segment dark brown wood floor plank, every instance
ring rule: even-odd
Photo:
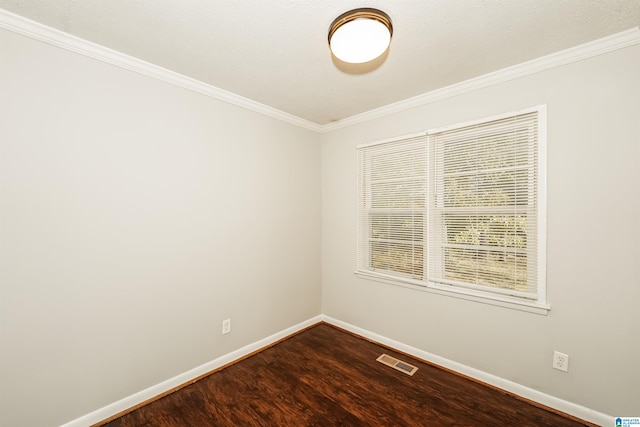
[[[165,427],[192,426],[443,426],[534,426],[573,427],[589,425],[537,407],[504,392],[399,353],[322,323],[258,353],[104,425],[110,427],[130,427],[153,426]],[[374,360],[383,352],[419,367],[418,371],[411,377]]]

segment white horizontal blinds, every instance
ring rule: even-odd
[[[429,281],[441,284],[459,286],[535,299],[537,295],[537,215],[538,113],[535,111],[492,121],[444,131],[430,135],[430,177],[431,189],[429,207]]]
[[[397,141],[358,148],[359,161],[358,230],[358,268],[360,272],[375,273],[419,280],[424,279],[424,238],[426,223],[426,135]]]

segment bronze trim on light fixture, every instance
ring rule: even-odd
[[[333,35],[341,26],[356,19],[372,19],[380,22],[387,27],[387,28],[391,37],[393,33],[393,28],[390,17],[387,14],[380,10],[372,8],[361,8],[348,11],[342,14],[335,19],[330,26],[328,37],[329,44]]]

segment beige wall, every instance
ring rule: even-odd
[[[560,398],[610,415],[640,414],[638,355],[640,348],[640,116],[640,45],[620,50],[352,126],[323,135],[322,152],[322,238],[323,313],[381,335]],[[523,108],[540,104],[548,104],[548,261],[547,266],[549,314],[545,316],[369,281],[355,276],[356,208],[356,145]],[[553,349],[570,355],[569,374],[551,368]]]
[[[640,46],[631,47],[325,134],[317,134],[189,91],[5,31],[0,31],[0,346],[0,425],[55,427],[319,314],[331,317],[560,398],[612,415],[638,415],[640,300],[640,79]],[[548,104],[548,287],[551,312],[543,316],[355,278],[355,145],[539,104]],[[570,354],[569,374],[550,368],[553,349]],[[231,317],[233,333],[220,336],[220,321]]]
[[[229,104],[12,33],[0,30],[1,76],[0,80],[1,266],[0,303],[1,315],[0,424],[4,426],[57,426],[286,328],[320,314],[320,151],[318,134]],[[220,335],[222,319],[232,318],[232,334]]]

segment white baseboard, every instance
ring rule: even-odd
[[[322,314],[321,319],[325,322],[341,328],[379,343],[429,362],[443,367],[488,384],[559,411],[598,425],[607,427],[615,425],[615,417],[578,405],[511,381],[479,370],[405,344]]]
[[[565,413],[602,426],[614,426],[614,417],[585,407],[541,392],[505,379],[430,353],[325,315],[319,315],[201,365],[188,371],[115,402],[67,423],[60,427],[87,427],[100,422],[117,414],[193,380],[203,375],[270,345],[307,327],[323,321],[418,358],[454,371]]]
[[[254,352],[270,345],[309,326],[318,323],[324,319],[319,315],[253,343],[201,365],[181,374],[108,405],[67,423],[60,427],[87,427],[102,421],[146,401],[206,374],[227,364],[242,358]]]

